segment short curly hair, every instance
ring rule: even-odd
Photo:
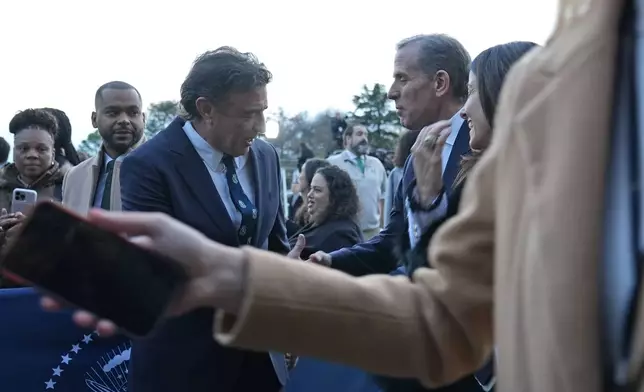
[[[11,120],[9,124],[9,132],[14,135],[16,135],[23,130],[30,128],[36,128],[44,130],[51,134],[54,139],[56,138],[58,127],[57,119],[48,111],[44,109],[26,109],[26,110],[18,112]]]
[[[352,180],[347,172],[335,165],[330,165],[316,170],[316,174],[323,176],[327,184],[329,196],[329,204],[325,221],[348,219],[355,221],[360,208],[359,200],[356,189]]]

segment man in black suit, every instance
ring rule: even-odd
[[[470,56],[460,42],[453,38],[442,34],[416,36],[403,40],[398,44],[394,65],[394,79],[387,96],[394,101],[402,124],[407,129],[418,130],[442,120],[450,120],[451,131],[444,144],[442,154],[443,169],[442,180],[446,193],[449,194],[460,167],[461,157],[469,152],[469,127],[460,116],[460,109],[467,99]],[[405,252],[417,242],[422,234],[447,209],[446,198],[434,199],[440,189],[433,189],[432,181],[427,170],[417,170],[425,165],[411,156],[406,163],[401,181],[395,194],[389,222],[379,235],[364,243],[330,253],[317,252],[309,259],[356,276],[378,273],[391,273],[396,267],[400,252]],[[379,383],[386,392],[408,392],[426,390],[415,380],[402,380],[378,378]],[[483,389],[472,375],[454,384],[438,390],[448,392],[479,392]]]
[[[267,101],[266,87],[272,75],[252,54],[239,52],[229,46],[205,53],[197,59],[181,87],[181,104],[185,112],[151,140],[130,154],[123,162],[120,176],[123,209],[130,211],[156,211],[165,213],[197,229],[213,240],[231,246],[250,245],[284,254],[289,251],[280,192],[281,177],[278,156],[272,145],[256,137],[264,132]],[[277,353],[259,353],[221,347],[212,340],[213,309],[203,308],[181,317],[167,321],[146,338],[134,341],[132,345],[128,390],[134,392],[163,391],[220,392],[277,392],[287,380],[288,372],[284,355]]]

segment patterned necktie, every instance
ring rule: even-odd
[[[358,156],[357,155],[356,160],[357,165],[363,174],[364,174],[365,170],[364,160],[362,156]]]
[[[226,176],[231,199],[236,208],[241,214],[242,218],[238,233],[239,243],[243,245],[251,245],[253,240],[252,236],[255,232],[257,224],[258,213],[257,210],[245,193],[239,181],[235,168],[234,158],[226,153],[221,160],[226,169]]]
[[[113,171],[115,160],[111,160],[107,165],[105,170],[106,174],[106,180],[103,192],[101,203],[101,208],[106,210],[110,210],[111,206],[111,191],[112,187]]]

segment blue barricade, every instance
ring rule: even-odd
[[[27,288],[0,290],[0,392],[26,392],[47,391],[78,392],[82,391],[105,392],[127,392],[127,367],[129,359],[129,339],[122,336],[107,339],[98,337],[95,331],[81,329],[73,324],[69,312],[47,313],[40,310],[39,303],[39,296],[34,290]]]
[[[127,368],[130,357],[130,340],[124,336],[100,338],[95,331],[82,329],[73,324],[70,312],[48,313],[41,310],[39,304],[39,294],[30,288],[0,289],[0,392],[13,392],[59,391],[66,392],[127,392]],[[301,358],[293,372],[284,392],[350,391],[355,392],[379,392],[368,374],[358,369],[309,358]]]

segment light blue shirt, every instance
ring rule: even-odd
[[[183,126],[183,130],[203,162],[209,173],[219,195],[233,224],[237,229],[240,227],[242,219],[241,213],[236,208],[231,198],[227,180],[225,174],[225,166],[221,161],[224,154],[214,148],[200,136],[188,120]],[[249,163],[248,154],[233,159],[236,167],[237,176],[246,196],[255,204],[255,186],[253,179],[252,167]],[[269,354],[277,376],[282,385],[285,385],[289,377],[288,371],[283,354],[270,352]],[[268,247],[268,240],[265,240],[261,247],[266,250]]]
[[[239,228],[242,220],[242,216],[235,206],[231,198],[226,175],[225,165],[222,163],[223,153],[215,149],[209,144],[199,135],[190,122],[186,122],[183,127],[185,133],[206,167],[235,228]],[[255,195],[255,187],[253,181],[252,167],[248,163],[248,154],[234,158],[234,162],[237,176],[246,196],[250,199],[253,204],[256,204]]]
[[[101,208],[103,196],[107,179],[107,165],[114,159],[107,154],[108,153],[103,152],[103,165],[100,171],[99,178],[97,184],[96,189],[93,206],[97,208]],[[122,161],[125,157],[125,155],[122,155],[118,157],[117,156],[116,161]]]
[[[413,212],[409,206],[409,200],[405,200],[405,205],[407,213],[408,223],[408,232],[410,243],[410,247],[414,247],[422,234],[431,224],[445,215],[447,208],[447,198],[444,194],[439,204],[436,208],[429,212]],[[450,135],[447,139],[442,151],[442,172],[444,172],[451,155],[452,149],[464,120],[460,116],[460,109],[451,119],[451,131]]]

